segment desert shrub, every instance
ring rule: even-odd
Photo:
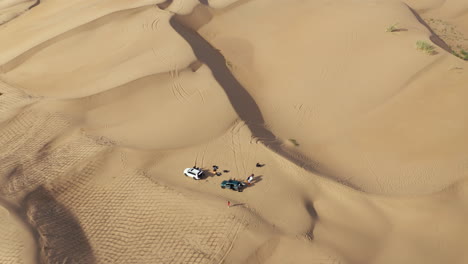
[[[299,143],[294,139],[287,139],[295,146],[299,146]]]
[[[390,26],[386,28],[386,32],[394,32],[398,30],[398,26],[397,28],[398,23],[394,23],[396,24],[390,25]]]
[[[468,61],[468,52],[462,49],[461,48],[460,53],[458,53],[454,50],[453,49],[451,53],[457,57],[459,57],[461,59]]]
[[[468,60],[468,52],[462,49],[460,52],[461,54],[461,58],[465,60]]]
[[[226,66],[231,69],[233,69],[233,65],[231,61],[227,60],[225,60]]]
[[[426,41],[422,41],[420,40],[416,42],[416,48],[419,50],[424,52],[428,54],[433,54],[435,51],[435,47],[431,44]]]

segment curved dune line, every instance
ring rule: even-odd
[[[168,71],[172,68],[173,64],[180,65],[184,68],[191,63],[194,57],[189,45],[169,27],[168,21],[172,14],[155,8],[142,8],[117,13],[95,20],[47,41],[31,49],[2,66],[4,72],[3,79],[15,82],[34,93],[52,97],[65,99],[83,97],[107,90],[147,76]],[[122,28],[133,28],[137,28],[130,39],[121,34]],[[158,27],[157,34],[151,34],[151,32],[141,32],[140,27],[145,27],[144,31],[148,30],[153,21],[154,27]],[[30,72],[38,66],[42,70],[34,71],[28,79],[22,79],[26,72]],[[73,50],[73,53],[64,52],[63,56],[55,57],[56,52],[64,50]],[[80,47],[76,47],[76,42],[85,42]],[[50,68],[42,68],[42,64],[49,64]],[[110,43],[109,38],[114,38],[114,42]],[[168,41],[160,41],[161,37]],[[94,51],[86,52],[94,47]],[[78,58],[77,54],[84,54]],[[99,59],[94,58],[99,54]],[[107,74],[111,71],[115,74]],[[68,66],[59,67],[64,64]],[[144,18],[145,23],[141,24]]]
[[[421,68],[413,74],[401,85],[399,89],[395,90],[393,93],[386,97],[383,101],[367,111],[367,113],[361,115],[361,118],[364,118],[373,113],[374,113],[385,106],[392,102],[396,100],[397,97],[406,91],[409,86],[420,78],[427,75],[427,71],[431,69],[437,65],[441,64],[446,57],[447,56],[440,56],[425,66]]]
[[[0,65],[9,61],[30,49],[50,39],[79,26],[88,23],[101,17],[115,12],[140,7],[156,4],[164,2],[163,0],[146,0],[136,1],[126,0],[112,1],[108,0],[104,1],[69,1],[61,2],[62,5],[57,4],[58,1],[44,2],[29,12],[27,16],[23,16],[11,22],[8,27],[0,27],[0,38],[3,40],[0,43],[0,50],[3,50],[0,54]],[[80,15],[72,15],[77,11]]]
[[[190,14],[197,5],[200,4],[199,0],[174,0],[165,10],[181,15],[186,15]]]
[[[151,24],[151,30],[154,31],[158,30],[158,27],[160,20],[159,18],[155,19],[154,19]]]
[[[0,7],[0,26],[1,25],[5,24],[18,17],[32,8],[37,5],[39,1],[38,0],[35,4],[33,1],[27,0],[20,0],[22,1],[17,1],[13,3],[8,3],[8,1],[0,1],[0,6],[3,2],[7,2],[2,5],[5,7]]]
[[[3,9],[7,9],[14,6],[21,4],[25,2],[38,2],[40,1],[30,0],[2,0],[4,1],[0,1],[0,10]]]

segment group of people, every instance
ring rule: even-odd
[[[254,178],[254,174],[252,173],[246,180],[249,185],[251,184]],[[216,175],[220,175],[222,174],[216,171],[220,168],[216,165],[211,166],[213,167],[213,171],[215,174]],[[263,167],[264,165],[265,164],[256,163],[256,167]],[[228,170],[224,170],[225,171],[222,171],[226,173],[230,171]]]
[[[213,167],[213,171],[216,176],[221,176],[221,173],[217,171],[217,170],[220,168],[216,165],[211,166]],[[223,172],[229,172],[228,170],[224,170]]]

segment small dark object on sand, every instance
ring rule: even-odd
[[[263,167],[265,164],[256,163],[256,167]]]
[[[212,166],[214,171],[216,172],[219,167],[216,165],[214,165]]]
[[[215,175],[220,176],[223,174],[219,172],[216,172]]]
[[[223,170],[224,173],[229,173],[231,171],[227,170]]]

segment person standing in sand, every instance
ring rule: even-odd
[[[227,201],[228,208],[232,207],[231,206],[231,202],[229,201]]]
[[[253,180],[254,176],[254,174],[251,174],[247,179],[248,184],[250,185]]]

